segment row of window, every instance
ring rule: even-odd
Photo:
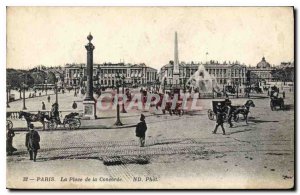
[[[207,72],[211,75],[213,75],[217,77],[224,75],[225,76],[227,72],[226,69],[206,69]],[[235,70],[231,72],[231,76],[234,77],[241,76],[239,77],[244,77],[245,75],[245,71],[243,70],[236,70],[235,68]],[[197,70],[198,69],[191,69],[187,71],[186,72],[186,77],[189,77],[194,74]],[[173,70],[171,69],[168,71],[167,69],[167,73],[168,77],[172,77],[173,73]],[[183,77],[185,76],[183,70],[180,71],[180,76]]]
[[[94,76],[98,74],[99,73],[103,75],[104,74],[117,74],[115,73],[123,74],[127,74],[127,69],[101,69],[100,71],[98,70],[93,70]],[[78,74],[78,77],[80,74],[85,75],[86,70],[81,71],[78,69],[74,70],[70,70],[66,73],[66,77],[69,78],[70,76],[73,77],[73,76]],[[142,74],[142,71],[140,70],[131,70],[128,76],[132,75],[133,74]],[[155,74],[155,75],[158,73],[154,72],[147,72],[147,74]]]

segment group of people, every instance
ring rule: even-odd
[[[29,131],[30,132],[26,133],[25,141],[25,145],[27,149],[29,154],[30,160],[34,160],[32,161],[36,162],[37,155],[38,151],[40,148],[40,143],[39,145],[40,140],[40,136],[38,132],[35,129],[34,131],[34,126],[35,125],[31,124],[29,126]],[[7,155],[12,155],[13,153],[14,152],[18,150],[14,147],[13,146],[13,139],[15,135],[14,131],[10,128],[7,125],[6,145],[7,143]]]

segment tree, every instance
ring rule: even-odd
[[[31,73],[31,77],[32,76],[34,80],[34,84],[43,84],[47,76],[47,75],[46,73],[42,71],[37,71],[39,72],[35,72]]]
[[[48,72],[47,77],[47,83],[50,84],[55,84],[56,81],[56,77],[54,73],[52,72]]]
[[[283,68],[272,70],[271,73],[272,77],[276,80],[278,81],[289,82],[294,82],[294,68],[292,67],[285,67],[287,68]]]

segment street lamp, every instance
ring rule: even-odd
[[[56,104],[58,104],[58,90],[57,79],[55,79],[55,88],[56,100]]]
[[[164,82],[163,94],[164,92],[165,94],[165,88],[167,83],[167,79],[165,77],[163,82]]]
[[[120,120],[120,113],[119,102],[117,99],[117,119],[115,123],[116,126],[121,126],[123,125],[121,121]],[[119,87],[120,77],[118,72],[117,71],[116,78],[117,93],[117,98],[119,95]]]
[[[25,83],[23,83],[23,110],[27,110],[25,103]]]
[[[184,89],[183,90],[185,94],[186,92],[186,76],[185,74],[184,81]]]
[[[9,103],[9,99],[10,87],[8,84],[6,88],[7,98],[7,108],[10,108]]]
[[[45,80],[45,88],[46,86],[45,90],[47,96],[47,77]]]
[[[239,82],[237,82],[236,85],[236,90],[237,90],[236,94],[236,98],[240,97],[238,96],[239,90]]]
[[[124,73],[121,78],[122,80],[122,90],[123,98],[125,96],[124,89],[125,82],[125,78]],[[120,112],[124,113],[128,113],[127,112],[125,109],[124,103],[124,99],[122,99],[122,111]]]
[[[99,89],[100,87],[99,88],[100,85],[99,79],[102,77],[100,77],[101,71],[100,65],[98,65],[97,79],[97,86]]]

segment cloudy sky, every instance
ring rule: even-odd
[[[207,60],[230,61],[237,60],[248,65],[256,65],[264,55],[267,61],[273,64],[278,64],[283,61],[290,61],[294,59],[294,31],[293,10],[289,7],[262,7],[258,8],[252,7],[245,8],[231,7],[224,8],[218,7],[127,7],[7,7],[7,68],[28,68],[42,64],[48,66],[63,65],[67,63],[86,63],[86,52],[84,45],[88,42],[86,38],[90,31],[94,38],[92,42],[95,46],[94,55],[94,63],[114,62],[139,63],[143,62],[152,67],[159,68],[174,58],[174,32],[178,31],[179,49],[179,61],[203,61]]]

